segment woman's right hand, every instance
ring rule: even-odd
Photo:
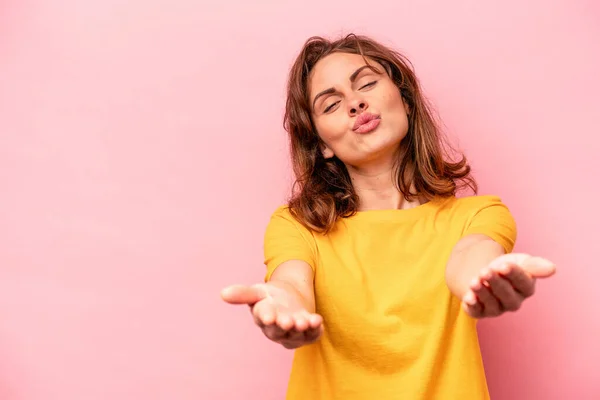
[[[323,331],[323,321],[320,315],[309,312],[303,304],[301,297],[292,287],[281,282],[270,282],[251,286],[237,285],[230,286],[222,290],[221,295],[224,301],[230,304],[249,304],[255,322],[261,329],[267,338],[282,345],[288,349],[293,349],[316,342],[320,337]]]

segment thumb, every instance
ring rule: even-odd
[[[539,257],[530,257],[526,259],[522,265],[523,270],[530,274],[533,278],[547,278],[555,274],[556,270],[556,265],[552,262],[546,259]]]
[[[535,278],[546,278],[552,276],[556,271],[556,267],[554,263],[541,257],[537,257],[522,253],[509,253],[499,257],[493,261],[489,266],[493,268],[502,264],[512,264],[517,266],[532,277]]]
[[[252,305],[263,299],[267,296],[265,289],[260,285],[249,286],[243,285],[233,285],[223,289],[221,292],[221,296],[224,301],[230,304],[247,304]]]

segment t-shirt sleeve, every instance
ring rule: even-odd
[[[311,232],[294,218],[287,207],[282,206],[274,212],[267,226],[264,239],[264,262],[267,268],[267,272],[264,281],[268,281],[276,268],[284,262],[291,260],[299,260],[304,261],[309,264],[312,269],[315,270],[315,262],[316,246]]]
[[[475,234],[482,234],[487,236],[502,245],[507,253],[512,252],[517,238],[517,229],[515,220],[508,208],[499,197],[493,196],[482,196],[475,199],[475,204],[470,204],[470,217],[465,230],[464,235]]]

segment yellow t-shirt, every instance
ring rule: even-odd
[[[445,282],[445,267],[453,246],[465,235],[477,233],[487,235],[501,244],[508,253],[512,251],[516,238],[515,222],[506,206],[496,196],[475,196],[462,198],[439,198],[412,209],[364,211],[338,221],[334,230],[325,236],[307,229],[291,216],[287,207],[281,207],[273,214],[265,234],[265,263],[267,267],[266,281],[279,264],[292,259],[304,260],[314,269],[316,310],[324,319],[325,332],[318,342],[296,349],[287,395],[287,400],[387,400],[398,399],[483,400],[489,398],[476,329],[476,322],[462,310],[460,300],[451,294]]]

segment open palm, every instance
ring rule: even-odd
[[[321,316],[308,311],[297,297],[286,290],[269,283],[249,286],[241,285],[235,285],[225,288],[221,293],[223,300],[231,304],[249,304],[255,322],[269,339],[282,345],[286,348],[291,349],[315,342],[321,336],[323,329]]]
[[[471,317],[478,318],[495,317],[507,312],[518,310],[526,299],[532,296],[535,291],[536,280],[542,278],[550,278],[556,271],[556,266],[550,261],[540,257],[534,257],[527,254],[517,253],[510,253],[501,256],[492,261],[489,265],[481,270],[478,276],[474,277],[467,292],[463,298],[463,308]]]

